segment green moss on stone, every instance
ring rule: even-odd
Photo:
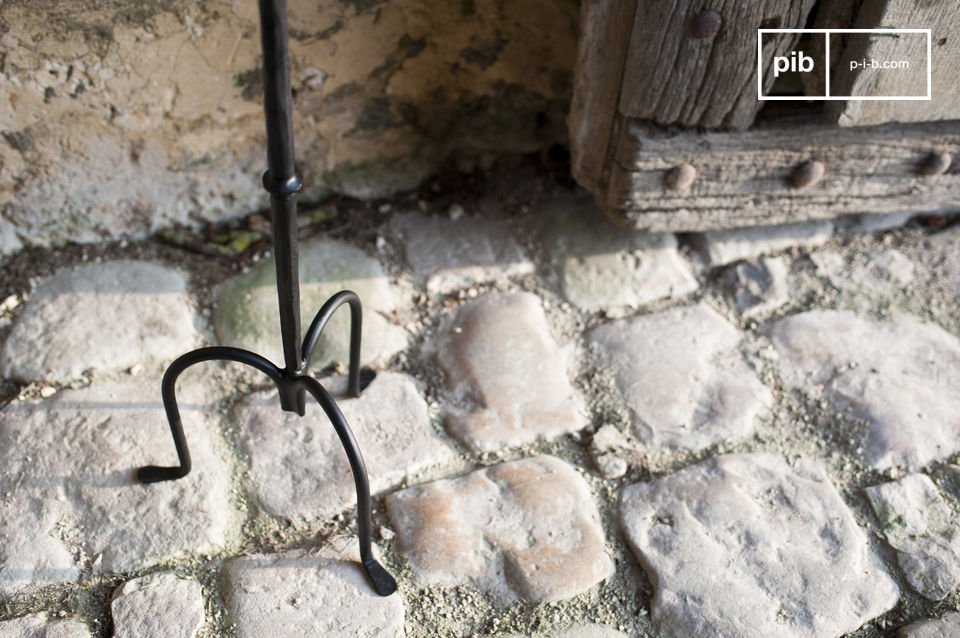
[[[426,38],[420,38],[414,39],[409,34],[405,34],[398,39],[396,50],[389,55],[383,63],[379,65],[369,74],[369,78],[373,80],[385,79],[390,77],[394,73],[401,68],[404,62],[415,57],[421,53],[426,46]]]
[[[356,14],[359,14],[368,11],[377,7],[381,4],[382,0],[340,0],[341,4],[353,8]]]
[[[353,129],[350,134],[378,134],[394,128],[415,124],[417,120],[418,110],[413,104],[396,98],[385,96],[377,96],[366,101],[363,106]]]
[[[252,101],[259,101],[262,97],[263,93],[262,78],[262,70],[259,66],[234,76],[234,84],[241,89],[241,95],[244,99]]]
[[[481,45],[461,49],[460,55],[465,61],[478,67],[482,70],[487,69],[495,63],[508,42],[508,40],[497,31],[494,41]]]
[[[26,129],[21,131],[3,131],[0,135],[11,147],[21,153],[26,153],[34,148],[33,138]]]

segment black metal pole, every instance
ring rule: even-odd
[[[317,400],[335,429],[349,461],[357,494],[357,521],[361,563],[368,578],[378,595],[387,596],[397,591],[396,581],[373,556],[371,536],[371,498],[368,476],[358,443],[337,404],[320,383],[306,374],[312,354],[331,316],[341,305],[349,305],[351,316],[349,379],[348,395],[358,397],[365,384],[360,368],[362,313],[360,299],[351,291],[341,291],[327,300],[313,320],[302,343],[300,339],[300,322],[296,210],[296,194],[301,188],[302,178],[295,168],[292,119],[292,99],[287,38],[286,0],[259,0],[263,57],[264,106],[267,136],[268,169],[263,176],[263,186],[270,193],[274,252],[282,342],[285,366],[283,370],[260,355],[233,347],[202,348],[181,356],[170,365],[163,378],[161,393],[179,462],[179,466],[144,466],[137,471],[138,481],[152,483],[183,478],[191,471],[192,464],[176,397],[176,380],[190,366],[212,360],[234,361],[258,369],[273,380],[278,390],[281,409],[304,415],[307,392]],[[366,374],[367,383],[373,378]]]
[[[270,192],[274,259],[276,271],[282,345],[285,367],[288,372],[298,372],[301,361],[300,313],[296,208],[296,194],[302,186],[302,178],[295,168],[290,73],[286,0],[259,0],[263,60],[264,111],[266,124],[268,169],[263,176],[263,187]]]

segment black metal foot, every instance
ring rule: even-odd
[[[364,368],[360,370],[359,379],[359,388],[361,392],[367,388],[373,381],[377,375],[376,371],[368,368]]]
[[[396,592],[398,587],[396,581],[379,562],[372,558],[361,561],[369,581],[378,595],[386,597]]]
[[[178,479],[182,478],[188,474],[189,470],[179,467],[144,466],[138,469],[136,475],[138,482],[146,484]]]

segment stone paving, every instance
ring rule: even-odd
[[[534,602],[563,600],[588,590],[609,576],[614,566],[606,551],[599,515],[586,482],[571,466],[556,458],[544,455],[496,465],[456,479],[448,479],[413,487],[387,496],[387,508],[397,529],[398,545],[408,557],[416,580],[428,584],[453,585],[472,582],[490,591],[499,602],[520,599]]]
[[[816,390],[833,404],[838,412],[848,413],[861,424],[859,428],[851,428],[851,435],[862,441],[859,447],[865,463],[878,469],[897,467],[915,468],[952,455],[960,448],[960,418],[955,409],[960,399],[960,340],[940,327],[907,314],[897,313],[883,321],[867,318],[848,310],[816,310],[789,316],[772,323],[770,337],[780,356],[782,376],[791,386]]]
[[[133,478],[136,467],[176,461],[160,398],[159,377],[172,358],[200,344],[226,343],[280,358],[271,260],[265,253],[235,264],[234,274],[210,283],[202,262],[127,254],[57,270],[0,302],[6,401],[0,411],[0,636],[314,636],[604,638],[647,636],[921,637],[960,635],[960,260],[958,227],[941,229],[899,216],[684,236],[627,234],[610,225],[583,195],[557,190],[510,215],[468,206],[398,208],[365,237],[308,239],[301,247],[305,322],[333,291],[354,288],[364,301],[364,362],[377,373],[359,398],[345,398],[346,311],[331,324],[312,367],[338,401],[364,452],[374,496],[375,552],[400,583],[397,595],[376,597],[358,568],[354,489],[347,461],[320,408],[310,405],[304,418],[280,411],[274,389],[239,366],[207,364],[182,375],[179,396],[194,469],[180,481],[143,486]]]
[[[552,338],[546,316],[537,297],[529,292],[486,295],[463,305],[448,317],[426,350],[443,371],[448,409],[447,426],[451,434],[473,451],[490,451],[550,438],[582,429],[586,424],[583,403],[569,380],[569,354]]]
[[[267,555],[251,555],[233,559],[225,564],[222,575],[228,612],[237,636],[255,638],[266,636],[329,636],[333,638],[402,636],[404,631],[404,607],[400,596],[380,597],[373,592],[354,562],[359,556],[337,549],[314,554],[298,551]]]
[[[128,581],[117,589],[111,604],[111,615],[115,625],[114,635],[118,637],[155,636],[168,636],[172,638],[190,638],[198,633],[204,622],[204,601],[202,587],[197,581],[182,579],[171,573],[159,573]]]
[[[960,538],[951,509],[930,478],[922,474],[912,474],[897,481],[869,487],[865,492],[877,516],[886,539],[897,552],[898,561],[910,585],[919,593],[932,600],[941,600],[960,587]]]
[[[698,450],[732,439],[745,437],[753,428],[758,415],[771,403],[771,395],[742,359],[737,349],[741,337],[736,328],[708,305],[702,303],[692,306],[684,306],[603,324],[589,333],[588,339],[599,347],[603,367],[615,375],[616,385],[632,414],[633,432],[637,438],[648,445],[674,447]]]
[[[867,547],[866,537],[819,465],[800,459],[791,466],[783,457],[766,453],[720,455],[652,482],[637,483],[624,488],[620,505],[622,526],[633,551],[660,590],[651,612],[664,636],[716,635],[721,636],[834,636],[849,632],[895,605],[900,591]]]

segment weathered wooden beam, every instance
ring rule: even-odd
[[[839,129],[830,125],[792,123],[736,133],[681,131],[631,123],[620,144],[603,203],[606,210],[618,221],[634,228],[658,231],[689,231],[790,222],[856,213],[939,212],[960,209],[960,123],[954,121]],[[677,185],[666,175],[680,164],[688,164],[696,170],[696,178],[685,189],[670,190]],[[818,166],[807,162],[821,162],[824,176],[816,181]],[[944,169],[944,153],[951,163]]]
[[[600,188],[611,142],[624,67],[637,0],[585,0],[581,5],[579,45],[569,123],[573,155],[572,173],[579,182],[590,188]]]
[[[914,0],[879,0],[863,3],[855,23],[856,28],[930,28],[932,32],[931,44],[932,72],[930,101],[842,101],[827,103],[827,114],[841,126],[859,126],[898,121],[907,122],[960,119],[960,30],[960,3],[955,0],[940,2],[918,2]],[[833,95],[874,96],[925,95],[927,88],[927,39],[922,34],[894,36],[850,34],[846,36],[846,45],[837,65],[831,91]],[[891,62],[905,60],[911,64],[909,69],[869,68],[850,70],[850,62],[864,59]]]
[[[692,2],[688,0],[640,0],[636,9],[619,103],[619,112],[624,116],[661,123],[695,127],[744,129],[749,126],[763,103],[757,100],[757,40],[759,28],[802,28],[815,0],[768,0],[745,2],[741,0],[712,0]],[[797,39],[796,34],[772,34],[764,37],[763,62],[768,88],[773,79],[770,69],[773,57],[791,51]]]

